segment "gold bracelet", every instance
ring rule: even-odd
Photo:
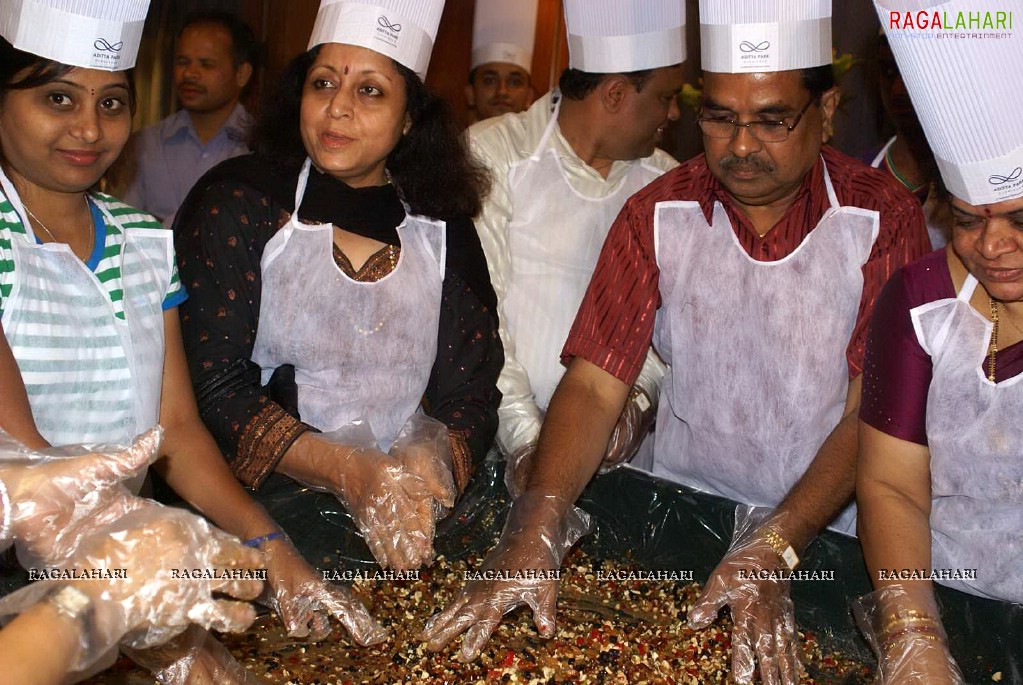
[[[938,623],[935,619],[929,616],[912,616],[908,617],[897,617],[893,619],[884,627],[883,632],[887,632],[899,626],[909,626],[915,624],[926,626],[938,627]]]
[[[776,532],[770,530],[765,533],[763,538],[780,557],[790,570],[794,570],[801,560],[788,541],[783,538]]]
[[[943,640],[939,633],[928,631],[924,632],[916,630],[908,629],[899,631],[893,634],[883,636],[883,643],[885,651],[895,644],[906,639],[921,640],[929,642],[939,642]]]

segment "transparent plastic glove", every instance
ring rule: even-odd
[[[853,612],[857,623],[877,657],[879,666],[876,681],[880,685],[963,685],[964,679],[948,648],[947,639],[933,595],[933,589],[927,586],[915,587],[895,584],[887,586],[853,601]]]
[[[290,637],[311,637],[315,642],[324,639],[331,631],[329,619],[331,615],[341,623],[357,643],[364,646],[383,642],[390,635],[369,613],[360,600],[347,588],[324,581],[316,571],[306,563],[287,538],[267,543],[263,545],[268,573],[268,586],[264,595],[267,604],[280,615],[286,626]]]
[[[330,470],[328,487],[311,482],[306,485],[328,490],[337,496],[352,516],[378,563],[384,568],[392,567],[401,571],[416,568],[431,559],[424,554],[432,548],[432,517],[422,518],[418,503],[431,498],[430,488],[423,479],[409,471],[399,460],[376,449],[376,441],[367,423],[359,421],[333,432],[321,434],[317,438],[338,446],[333,463],[320,470]]]
[[[156,680],[163,685],[260,685],[270,682],[244,669],[234,658],[227,649],[204,628],[193,625],[180,635],[166,644],[145,650],[128,648],[123,651],[137,664],[150,671]]]
[[[10,545],[13,539],[12,509],[9,496],[1,473],[0,475],[0,552],[6,550]]]
[[[254,599],[262,589],[262,581],[222,577],[227,570],[262,569],[261,555],[191,513],[150,503],[147,507],[130,513],[118,521],[82,540],[76,555],[61,567],[86,572],[124,570],[123,577],[66,581],[45,581],[34,584],[0,599],[0,616],[15,614],[39,601],[56,586],[70,582],[93,600],[94,611],[89,632],[83,636],[81,653],[74,670],[81,671],[109,653],[120,642],[129,646],[144,648],[168,641],[193,623],[223,631],[243,631],[255,618],[255,611],[248,603],[214,598],[214,592],[245,600]],[[214,573],[221,578],[175,577],[175,572],[183,569]]]
[[[559,581],[551,575],[560,569],[563,558],[575,542],[590,529],[590,518],[586,513],[557,497],[526,493],[514,502],[498,544],[485,559],[481,573],[496,572],[491,579],[470,580],[453,603],[429,620],[421,636],[430,651],[439,651],[460,634],[465,633],[458,656],[464,662],[477,658],[503,616],[523,604],[529,606],[540,635],[546,638],[553,637]]]
[[[528,476],[532,467],[532,462],[536,452],[537,442],[530,442],[517,449],[507,457],[504,477],[507,490],[512,500],[517,499],[525,490]]]
[[[752,683],[755,667],[759,663],[761,681],[764,685],[797,684],[803,669],[799,658],[794,609],[790,596],[790,582],[786,579],[768,579],[750,578],[749,574],[761,571],[787,574],[790,570],[773,546],[764,537],[770,531],[781,534],[783,519],[771,515],[772,509],[738,506],[736,512],[735,532],[728,552],[712,573],[701,596],[688,613],[688,625],[695,630],[703,629],[714,621],[723,607],[729,605],[734,626],[732,636],[732,678],[739,683]]]
[[[397,459],[409,473],[419,477],[425,484],[430,496],[416,502],[419,518],[426,532],[426,544],[420,551],[420,556],[426,564],[434,558],[433,540],[436,522],[446,514],[454,505],[457,490],[455,485],[448,427],[442,423],[423,414],[414,414],[403,427],[388,453]]]
[[[632,460],[653,425],[657,410],[656,400],[652,401],[646,392],[634,386],[631,390],[625,405],[610,438],[605,456],[600,467],[600,473],[604,473]]]
[[[130,447],[105,447],[73,446],[37,451],[26,448],[4,434],[0,439],[0,479],[5,483],[11,503],[10,518],[13,535],[19,546],[19,556],[25,566],[58,563],[73,552],[81,539],[97,528],[113,521],[134,508],[133,497],[119,483],[142,473],[157,457],[163,429],[156,427],[140,435]]]

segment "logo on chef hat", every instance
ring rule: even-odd
[[[392,47],[397,47],[402,29],[401,23],[393,22],[384,15],[381,14],[377,20],[378,27],[375,32],[375,38]]]
[[[761,53],[767,51],[771,45],[770,41],[765,40],[755,44],[749,41],[745,40],[739,44],[740,51],[744,53]]]
[[[103,38],[97,38],[94,42],[93,46],[98,51],[103,51],[112,53],[116,53],[120,52],[124,45],[123,41],[111,44],[109,41]]]
[[[1001,175],[995,174],[990,176],[988,180],[991,185],[998,186],[1002,186],[1017,180],[1023,176],[1023,167],[1016,167],[1009,175]]]

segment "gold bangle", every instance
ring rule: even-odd
[[[912,629],[902,630],[890,635],[883,636],[883,644],[886,650],[895,644],[906,639],[921,640],[931,642],[937,642],[942,641],[942,637],[936,632],[914,630]]]
[[[769,530],[764,534],[763,538],[779,556],[790,570],[794,570],[801,560],[788,541],[783,538],[776,532]]]
[[[938,622],[933,618],[929,616],[913,616],[909,617],[897,617],[888,622],[885,626],[884,630],[887,631],[895,627],[915,624],[919,624],[933,626],[937,626]]]

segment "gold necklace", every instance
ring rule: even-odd
[[[999,326],[999,319],[997,302],[989,294],[990,312],[991,318],[993,325],[989,347],[988,364],[988,380],[995,383],[995,376],[996,356],[998,352],[997,342]]]
[[[53,233],[48,228],[32,211],[28,206],[23,204],[27,213],[46,234],[49,238],[51,242],[58,242]],[[95,247],[95,232],[94,228],[91,224],[91,210],[88,205],[88,198],[84,197],[90,217],[89,233],[89,246],[86,252],[86,261],[92,254]]]

